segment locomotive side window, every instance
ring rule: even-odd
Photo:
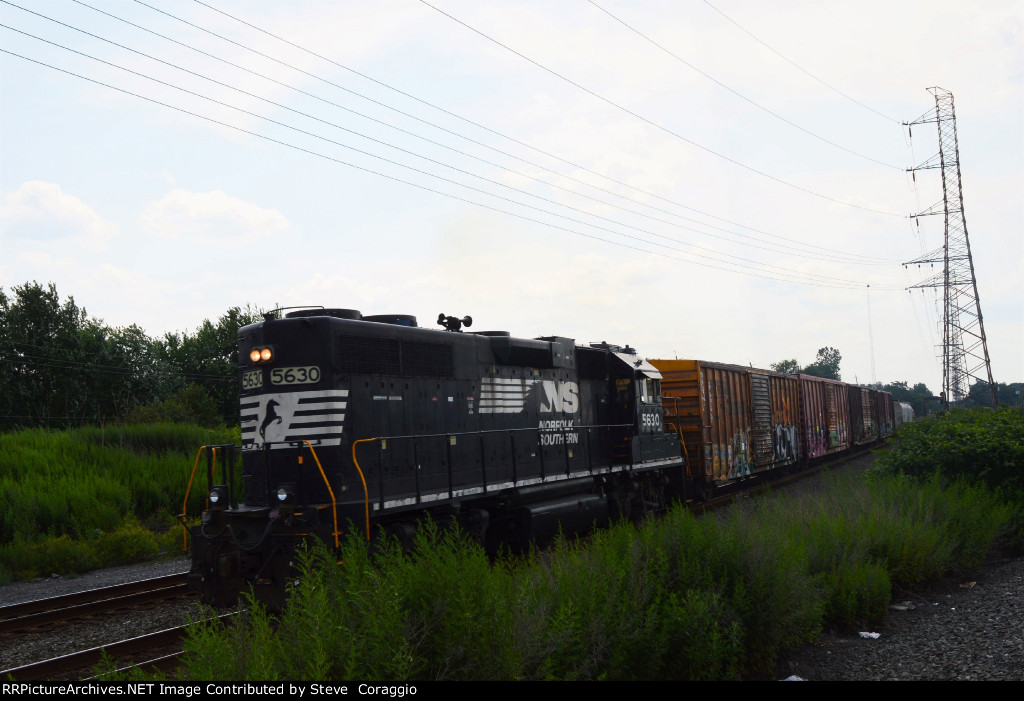
[[[655,379],[644,378],[641,381],[641,401],[644,403],[660,403],[660,381]]]
[[[615,379],[617,402],[621,404],[628,404],[633,400],[632,391],[632,382],[627,379]]]

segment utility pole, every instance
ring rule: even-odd
[[[942,286],[944,311],[942,332],[943,368],[943,408],[964,403],[968,396],[971,379],[988,382],[992,395],[993,406],[997,405],[997,393],[992,374],[964,211],[953,95],[950,91],[937,87],[928,88],[935,98],[936,106],[914,121],[904,123],[911,131],[913,125],[936,123],[939,137],[939,153],[909,171],[941,169],[943,200],[911,217],[916,218],[943,213],[945,222],[944,246],[903,265],[942,263],[942,271],[908,289]],[[983,367],[986,374],[985,379],[980,375]]]

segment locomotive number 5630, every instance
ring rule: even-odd
[[[303,367],[275,368],[270,371],[271,383],[276,385],[307,384],[315,383],[320,380],[321,374],[319,367],[315,366],[305,366]]]

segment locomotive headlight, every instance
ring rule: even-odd
[[[291,482],[280,485],[276,493],[277,500],[280,507],[285,514],[289,513],[295,508],[296,502],[296,485]]]
[[[209,506],[209,510],[222,510],[227,508],[228,501],[227,490],[226,486],[218,485],[212,488],[208,496]]]
[[[264,364],[268,363],[274,359],[274,351],[272,346],[265,346],[261,347],[253,348],[250,352],[248,357],[253,364]]]

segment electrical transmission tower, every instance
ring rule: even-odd
[[[945,221],[944,246],[903,265],[942,263],[942,271],[911,288],[944,288],[944,303],[942,343],[943,355],[943,406],[962,404],[967,399],[971,380],[987,381],[992,393],[993,407],[997,404],[997,393],[992,374],[964,212],[953,94],[941,88],[935,87],[927,89],[934,95],[936,106],[914,121],[905,123],[910,128],[918,124],[937,123],[940,152],[909,171],[941,169],[943,200],[912,217],[943,214]],[[986,378],[980,374],[984,367]]]

